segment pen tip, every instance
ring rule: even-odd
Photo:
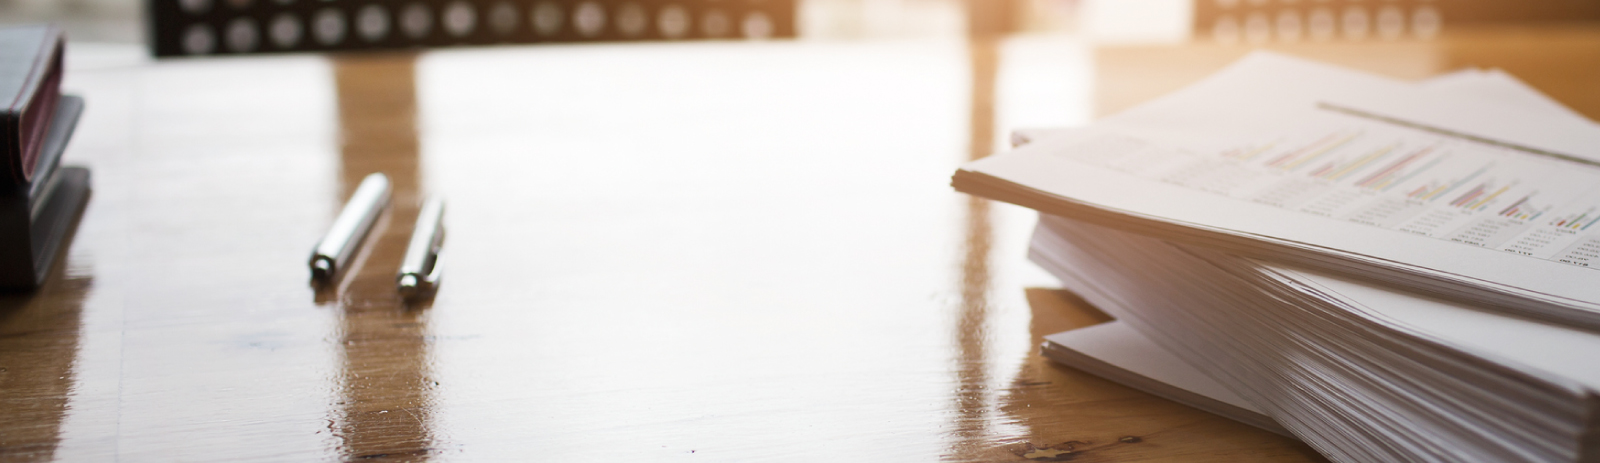
[[[401,295],[408,297],[412,296],[417,292],[419,281],[416,275],[408,275],[401,276],[398,282],[398,289]]]
[[[312,278],[316,280],[326,280],[332,277],[333,269],[326,260],[318,259],[311,264]]]

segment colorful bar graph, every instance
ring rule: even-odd
[[[1336,142],[1325,146],[1297,159],[1279,166],[1273,167],[1280,167],[1285,170],[1294,170],[1298,168],[1322,157],[1348,144],[1357,137],[1358,134],[1351,134]]]
[[[1237,148],[1226,151],[1222,154],[1223,157],[1240,161],[1248,161],[1273,148],[1278,143],[1269,143],[1251,148],[1252,147]]]
[[[1334,133],[1326,136],[1298,149],[1291,150],[1274,158],[1266,163],[1266,167],[1281,168],[1285,168],[1286,165],[1309,154],[1314,157],[1319,153],[1325,152],[1327,148],[1336,147],[1340,142],[1339,133]],[[1346,137],[1344,141],[1348,141],[1349,137]]]
[[[1574,217],[1558,220],[1551,224],[1557,227],[1575,230],[1586,230],[1598,222],[1600,222],[1600,214],[1596,214],[1596,209],[1591,207],[1590,209]]]
[[[1373,151],[1364,156],[1348,162],[1341,166],[1335,167],[1336,163],[1330,163],[1310,174],[1315,177],[1335,181],[1340,180],[1346,176],[1387,155],[1396,149],[1399,145],[1391,145]]]
[[[1466,184],[1492,168],[1493,164],[1489,164],[1467,176],[1462,178],[1445,188],[1431,193],[1422,199],[1426,200],[1430,200],[1440,195],[1447,194],[1459,187]]]
[[[1497,215],[1522,220],[1533,220],[1543,214],[1544,210],[1537,210],[1528,203],[1534,195],[1530,194],[1520,199],[1509,206],[1501,210]]]
[[[1449,203],[1450,206],[1455,207],[1461,207],[1481,196],[1488,187],[1487,183],[1483,184],[1480,184],[1465,193]]]
[[[1381,188],[1383,191],[1387,191],[1397,186],[1405,183],[1415,177],[1423,173],[1428,171],[1445,160],[1442,156],[1421,167],[1412,171],[1404,176],[1397,179],[1391,179],[1381,183],[1377,188]]]
[[[1489,170],[1494,164],[1490,164],[1466,176],[1461,178],[1450,184],[1431,184],[1420,187],[1407,195],[1410,199],[1426,200],[1432,200],[1438,197],[1449,193],[1471,181]]]
[[[1376,189],[1382,189],[1396,185],[1401,182],[1396,182],[1397,178],[1401,171],[1411,164],[1423,158],[1434,150],[1434,146],[1415,151],[1409,155],[1362,179],[1356,183],[1357,187]],[[1406,179],[1425,171],[1437,164],[1442,158],[1407,175]]]
[[[1510,186],[1503,186],[1491,194],[1476,201],[1469,203],[1471,204],[1463,207],[1474,210],[1483,210],[1487,203],[1493,200],[1505,192],[1509,190]]]

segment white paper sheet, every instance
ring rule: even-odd
[[[1125,385],[1276,433],[1288,436],[1293,436],[1258,408],[1200,371],[1164,349],[1127,324],[1117,321],[1104,323],[1046,336],[1045,354],[1054,360]]]
[[[1600,329],[1600,167],[1326,109],[1318,103],[1347,100],[1365,109],[1389,96],[1414,106],[1487,107],[1515,117],[1562,121],[1555,126],[1572,128],[1563,139],[1509,140],[1523,146],[1571,148],[1600,134],[1592,122],[1550,115],[1549,108],[1495,107],[1493,98],[1478,100],[1446,92],[1422,92],[1414,85],[1270,54],[1256,54],[1193,87],[1075,132],[1044,137],[1013,152],[968,164],[956,178],[957,189],[1183,242],[1198,243],[1242,254],[1313,266]],[[1600,159],[1600,144],[1559,155]],[[1492,121],[1493,110],[1436,124]]]
[[[1242,259],[1193,248],[1187,251],[1150,238],[1058,219],[1043,220],[1030,255],[1087,299],[1147,333],[1166,348],[1256,404],[1323,451],[1347,461],[1439,460],[1564,461],[1577,454],[1588,418],[1582,411],[1594,390],[1587,382],[1595,367],[1572,358],[1593,352],[1598,338],[1592,333],[1489,313],[1315,274],[1263,267]],[[1270,289],[1285,274],[1299,290]],[[1492,331],[1500,340],[1471,340]]]

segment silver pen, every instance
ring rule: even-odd
[[[438,259],[444,236],[442,221],[444,206],[442,201],[437,198],[431,198],[424,203],[418,215],[415,227],[397,276],[398,291],[404,298],[414,298],[427,295],[435,290],[440,280],[440,267]]]
[[[390,200],[390,183],[387,177],[380,173],[374,173],[365,177],[335,220],[325,236],[316,245],[310,260],[313,281],[327,282],[339,274],[354,255]]]

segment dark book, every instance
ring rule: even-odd
[[[83,99],[68,95],[59,98],[50,120],[45,122],[46,132],[41,144],[33,182],[0,187],[0,288],[17,289],[32,289],[43,283],[69,237],[89,197],[89,170],[85,168],[60,166],[60,159],[75,128],[84,107]]]
[[[59,99],[64,49],[64,36],[60,30],[51,25],[0,28],[0,156],[5,167],[0,170],[0,185],[25,185],[33,180],[40,154]]]

